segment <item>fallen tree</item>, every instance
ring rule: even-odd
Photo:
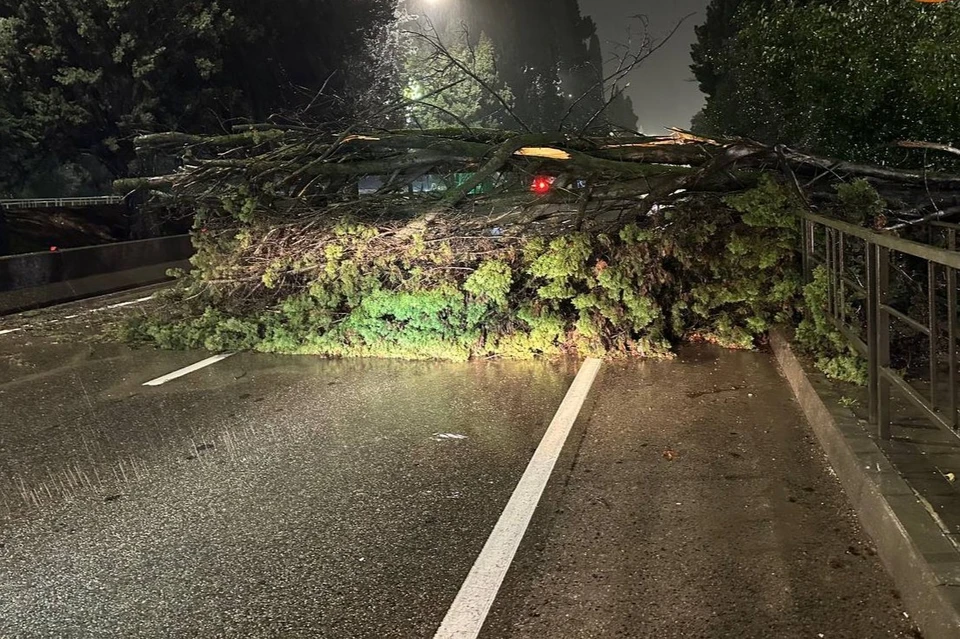
[[[596,137],[467,129],[419,131],[346,131],[335,135],[305,127],[253,126],[212,138],[171,133],[143,136],[136,141],[140,154],[177,154],[182,167],[171,174],[117,182],[118,191],[148,190],[156,203],[194,213],[197,257],[159,314],[134,326],[131,335],[167,347],[199,347],[329,355],[462,359],[494,356],[523,357],[569,353],[664,355],[680,339],[705,339],[732,346],[750,347],[773,322],[793,319],[802,288],[795,253],[799,240],[799,212],[809,207],[874,226],[909,226],[959,212],[960,177],[852,164],[743,140],[709,140],[678,131],[667,137]]]

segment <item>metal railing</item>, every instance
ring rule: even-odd
[[[868,362],[869,416],[882,438],[889,439],[891,435],[891,392],[896,388],[934,424],[958,436],[957,359],[957,272],[960,267],[960,253],[956,252],[959,226],[940,223],[935,227],[944,234],[945,248],[897,237],[807,212],[803,222],[803,267],[806,280],[811,282],[815,266],[823,266],[827,279],[827,316],[848,342]],[[924,336],[928,344],[926,380],[896,369],[891,364],[891,327],[898,321],[906,331]],[[926,264],[925,308],[922,317],[911,316],[910,311],[895,307],[891,294],[891,272],[904,273],[901,265],[908,262],[914,266]],[[914,383],[918,381],[927,388],[918,389]]]
[[[121,204],[126,200],[125,196],[95,196],[89,197],[49,198],[13,199],[0,200],[0,208],[11,209],[54,208],[71,208],[91,206]]]

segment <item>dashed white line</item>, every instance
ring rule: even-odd
[[[86,315],[114,309],[121,308],[143,303],[153,299],[154,295],[148,296],[129,301],[112,304],[97,308],[84,310],[79,313],[63,317],[62,320],[71,320]],[[61,320],[54,319],[49,321],[49,323],[57,323]]]
[[[583,365],[546,432],[509,501],[433,639],[475,639],[479,634],[550,477],[557,460],[601,366],[600,360],[588,359]]]
[[[155,296],[151,295],[149,296],[130,301],[113,304],[100,308],[96,309],[90,312],[97,312],[103,310],[120,308],[137,304],[143,303],[152,299]]]
[[[465,435],[452,433],[434,433],[433,438],[435,441],[452,440],[464,440],[469,438]]]
[[[101,312],[107,310],[117,309],[146,302],[154,298],[154,294],[146,297],[124,302],[112,304],[98,308],[85,310],[79,313],[66,316],[59,319],[54,319],[46,320],[45,324],[55,324],[61,321],[75,319],[89,314]],[[19,327],[19,328],[0,330],[0,336],[21,331],[27,327]]]
[[[235,354],[236,353],[226,353],[213,356],[191,365],[150,381],[144,383],[143,386],[159,386],[219,362]]]
[[[63,319],[73,319],[84,315],[101,312],[107,310],[117,309],[146,302],[154,298],[154,295],[149,296],[129,301],[112,304],[105,306],[83,311],[81,313],[64,317]],[[53,320],[55,323],[57,320]]]

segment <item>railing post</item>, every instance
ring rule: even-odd
[[[947,265],[946,270],[947,300],[948,344],[947,354],[948,360],[948,412],[947,423],[955,430],[957,426],[957,353],[956,349],[957,305],[957,283],[956,270]],[[948,248],[952,251],[957,251],[957,233],[955,229],[950,229],[948,233]]]
[[[937,398],[938,396],[937,389],[939,378],[938,367],[939,361],[939,330],[938,313],[936,300],[937,266],[936,262],[928,261],[928,305],[929,351],[928,356],[929,362],[930,396],[931,407],[937,412],[938,406]]]
[[[801,216],[799,222],[800,222],[801,240],[801,264],[802,280],[805,285],[808,281],[808,230],[808,223],[806,219]]]
[[[846,272],[845,261],[845,246],[846,240],[845,235],[842,231],[838,231],[837,236],[837,259],[836,263],[837,273],[836,278],[837,300],[837,315],[839,320],[844,323],[847,321],[846,312],[846,295],[844,278]]]
[[[834,229],[827,227],[825,230],[825,266],[827,277],[827,313],[836,319],[837,315],[835,306],[836,300],[835,279],[835,268],[834,253],[835,245],[834,243],[835,233]]]
[[[812,272],[810,256],[813,250],[813,224],[804,217],[801,217],[802,245],[802,271],[804,284],[809,283],[812,279]]]
[[[877,423],[879,436],[883,439],[889,439],[891,435],[891,429],[890,398],[891,384],[885,373],[891,365],[890,356],[890,314],[885,310],[889,301],[889,286],[890,272],[889,267],[890,249],[878,246],[877,269],[876,306],[877,376],[875,391],[877,396]]]
[[[866,314],[867,328],[869,403],[869,420],[871,425],[879,425],[879,409],[878,392],[879,388],[878,315],[878,248],[874,243],[866,242],[865,246],[867,275],[866,276],[867,302]]]

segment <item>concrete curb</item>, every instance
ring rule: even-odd
[[[180,269],[189,270],[191,262],[184,260],[125,270],[107,274],[97,275],[25,289],[7,292],[0,292],[0,317],[16,313],[89,298],[170,281],[167,271],[171,269]]]
[[[0,257],[0,315],[23,311],[152,284],[168,280],[166,273],[169,268],[189,268],[188,260],[193,253],[193,248],[188,234],[154,239],[124,242],[57,251]]]
[[[871,436],[851,413],[839,405],[840,397],[823,376],[806,368],[796,357],[784,332],[775,330],[770,337],[771,346],[785,376],[840,481],[865,530],[876,544],[879,556],[893,578],[905,605],[927,639],[957,639],[960,635],[960,555],[908,484],[894,468]]]

